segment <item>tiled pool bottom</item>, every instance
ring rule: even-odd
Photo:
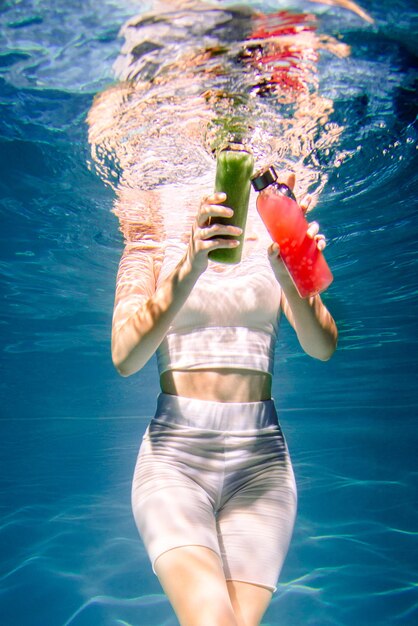
[[[0,421],[0,435],[3,472],[0,478],[2,517],[0,539],[2,559],[0,610],[0,623],[4,626],[124,625],[139,626],[175,626],[177,622],[151,571],[130,512],[130,482],[139,442],[148,418],[112,418],[104,419],[25,419]],[[299,487],[299,514],[294,538],[277,593],[262,623],[267,626],[376,626],[417,624],[416,555],[418,551],[418,523],[415,454],[418,441],[412,410],[372,409],[357,409],[355,416],[345,409],[318,411],[283,411],[281,420],[289,443]]]

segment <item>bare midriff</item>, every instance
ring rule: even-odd
[[[195,370],[194,371],[174,370],[163,372],[160,378],[161,389],[163,393],[208,401],[227,402],[256,402],[271,399],[271,384],[272,378],[269,373],[260,372],[249,370],[227,369]]]

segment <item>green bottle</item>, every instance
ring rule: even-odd
[[[215,192],[224,192],[227,197],[223,204],[231,208],[234,212],[233,218],[217,218],[215,222],[225,224],[232,224],[241,228],[244,232],[238,237],[232,237],[224,234],[221,238],[232,239],[239,239],[240,245],[233,249],[218,249],[210,252],[208,257],[212,260],[223,263],[236,264],[241,260],[244,235],[248,209],[251,184],[250,180],[253,172],[254,160],[250,151],[240,143],[231,143],[219,151],[217,157],[217,165],[215,187]]]

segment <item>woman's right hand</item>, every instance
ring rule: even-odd
[[[188,248],[187,255],[192,267],[199,269],[202,273],[207,268],[208,262],[208,256],[211,251],[221,248],[228,249],[236,248],[241,243],[236,239],[223,238],[222,236],[226,235],[234,237],[239,237],[242,233],[242,229],[234,225],[216,223],[216,218],[231,218],[233,215],[233,209],[220,204],[226,200],[226,194],[222,192],[217,192],[202,199],[197,217],[193,226]]]

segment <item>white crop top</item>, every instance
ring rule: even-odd
[[[211,262],[205,272],[200,276],[187,300],[175,318],[157,352],[158,368],[160,373],[171,369],[186,370],[221,368],[247,369],[273,373],[274,351],[277,336],[280,312],[281,288],[274,275],[267,257],[267,249],[258,249],[244,258],[239,264],[229,266]],[[163,261],[157,284],[170,274],[184,255],[187,246],[178,242],[167,242]]]

